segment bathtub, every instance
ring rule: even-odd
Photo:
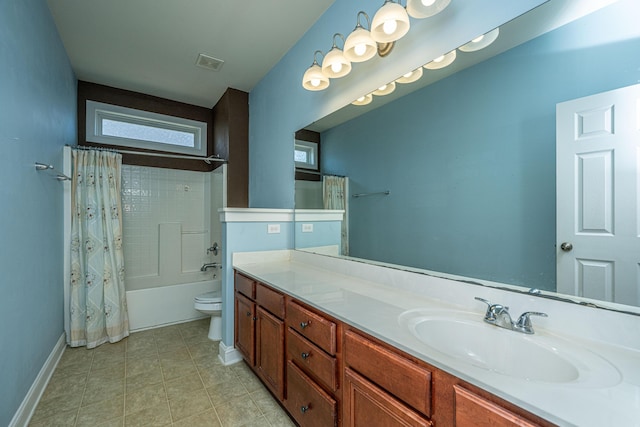
[[[189,321],[206,317],[206,316],[194,309],[194,297],[205,292],[221,289],[221,279],[213,280],[136,290],[126,292],[130,327],[130,331],[136,331]]]

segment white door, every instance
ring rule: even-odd
[[[638,214],[639,207],[640,119],[640,84],[558,104],[556,112],[557,148],[557,292],[613,302],[640,306],[640,225]]]

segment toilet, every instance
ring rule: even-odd
[[[203,313],[211,316],[210,328],[209,329],[208,338],[215,341],[221,340],[222,328],[222,321],[221,314],[222,306],[221,291],[219,290],[202,294],[195,297],[195,309]]]

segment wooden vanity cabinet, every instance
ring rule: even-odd
[[[339,380],[340,368],[340,347],[338,338],[340,329],[337,322],[292,299],[288,299],[286,320],[287,330],[286,340],[287,354],[287,392],[285,402],[285,407],[300,426],[336,426],[340,424],[339,404],[341,399],[341,392]]]
[[[285,334],[284,319],[285,310],[284,295],[264,285],[236,272],[235,277],[235,345],[247,363],[263,381],[264,383],[278,399],[282,401],[284,397],[284,339]]]

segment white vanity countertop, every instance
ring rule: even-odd
[[[493,393],[558,425],[595,426],[640,426],[640,353],[639,349],[609,344],[600,339],[595,340],[567,335],[552,329],[553,323],[532,319],[537,333],[533,337],[555,335],[591,351],[611,363],[620,374],[603,387],[573,383],[545,383],[513,378],[485,370],[443,355],[419,341],[398,319],[401,314],[411,309],[431,309],[476,312],[480,320],[484,314],[483,304],[476,301],[468,304],[458,304],[459,295],[453,295],[452,303],[440,292],[434,296],[429,294],[429,283],[403,285],[409,276],[415,282],[435,281],[433,288],[442,287],[441,279],[413,273],[381,270],[386,275],[377,281],[340,273],[350,261],[338,260],[342,268],[326,268],[332,264],[327,257],[318,258],[322,261],[316,265],[312,254],[295,255],[296,252],[278,251],[275,256],[244,256],[234,253],[234,268],[325,312],[330,315],[451,374]],[[461,285],[470,288],[462,298],[466,301],[474,294],[501,303],[499,291],[449,281],[451,288],[459,291]],[[537,297],[534,307],[526,309],[549,312],[551,319],[554,307],[546,307]],[[628,333],[637,334],[639,321],[633,318]],[[366,265],[351,261],[354,270],[367,269]],[[586,313],[592,316],[602,310],[589,309]],[[507,299],[514,293],[502,291]],[[572,319],[577,325],[582,319]]]

